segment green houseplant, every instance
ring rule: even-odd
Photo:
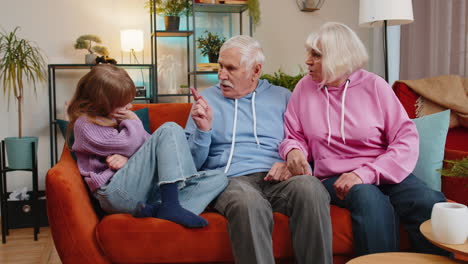
[[[77,49],[85,49],[90,53],[86,54],[85,61],[86,64],[95,64],[95,60],[97,56],[95,53],[96,53],[102,56],[106,56],[110,55],[108,49],[104,46],[94,44],[94,43],[98,43],[98,44],[102,43],[102,42],[101,38],[95,35],[87,34],[88,35],[83,35],[77,38],[76,43],[75,41],[74,48]]]
[[[442,191],[448,198],[460,203],[468,205],[468,157],[465,157],[460,160],[444,160],[445,165],[443,169],[439,170],[442,176]]]
[[[12,95],[16,99],[18,114],[18,137],[10,137],[5,139],[8,159],[9,167],[13,169],[25,169],[32,167],[31,152],[31,141],[37,145],[38,137],[23,137],[22,128],[22,110],[25,88],[32,87],[36,94],[36,84],[46,80],[45,65],[45,61],[40,50],[33,42],[20,38],[17,34],[19,27],[17,27],[11,32],[0,32],[0,81],[3,87],[3,95],[8,97],[8,106]],[[31,85],[25,86],[24,80]]]
[[[149,0],[145,3],[145,7],[149,9],[153,13],[164,16],[165,24],[166,31],[178,31],[180,23],[180,16],[189,14],[191,10],[192,0]]]
[[[444,161],[448,166],[440,171],[443,176],[452,177],[464,177],[468,178],[468,157],[464,157],[463,159],[459,160],[444,160]]]
[[[252,22],[255,27],[259,25],[261,21],[261,14],[259,0],[248,0],[247,3],[247,7],[249,11],[249,14],[252,19]]]
[[[219,52],[221,47],[226,40],[226,38],[224,37],[219,36],[218,34],[205,31],[205,34],[201,36],[197,39],[198,45],[198,49],[200,49],[200,53],[205,56],[208,56],[210,64],[211,63],[217,63],[219,55]]]
[[[305,74],[304,70],[300,67],[300,72],[296,75],[289,75],[285,73],[280,68],[278,71],[271,74],[262,74],[260,78],[268,80],[271,84],[284,87],[291,91],[293,91],[296,85],[301,78],[305,76]]]

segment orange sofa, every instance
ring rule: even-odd
[[[91,263],[95,264],[104,263],[232,263],[233,259],[227,229],[227,223],[224,217],[214,212],[206,212],[201,215],[209,221],[208,227],[199,229],[188,229],[169,221],[153,218],[135,218],[127,214],[120,214],[108,215],[100,219],[94,208],[85,184],[69,151],[64,148],[60,161],[47,172],[46,183],[47,206],[49,221],[56,249],[63,263]],[[333,233],[333,251],[334,263],[344,263],[353,257],[353,240],[350,214],[347,210],[331,205],[331,214]],[[172,120],[184,127],[190,111],[191,104],[151,104],[147,105],[134,105],[135,110],[145,107],[149,108],[150,127],[152,131],[165,122]],[[275,257],[280,262],[292,262],[293,257],[287,216],[275,212],[274,217],[273,244]],[[408,237],[401,228],[401,249],[409,249]]]

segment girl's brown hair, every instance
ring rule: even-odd
[[[109,117],[112,111],[119,107],[122,107],[131,102],[135,96],[136,90],[134,83],[126,71],[113,65],[107,64],[102,64],[93,67],[89,73],[82,77],[79,81],[74,94],[68,106],[67,112],[70,122],[67,129],[67,144],[70,148],[68,139],[73,131],[75,122],[81,115],[86,115],[94,122],[100,125],[109,126],[117,125]],[[99,121],[95,118],[100,118]]]

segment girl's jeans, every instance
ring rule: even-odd
[[[107,184],[96,190],[94,194],[104,211],[108,213],[127,213],[135,215],[137,203],[142,201],[152,205],[160,201],[159,184],[177,183],[179,188],[179,200],[182,207],[196,214],[200,214],[205,208],[228,184],[228,180],[224,173],[220,171],[197,172],[186,139],[183,129],[174,122],[164,124],[154,132],[151,136],[127,162],[124,167],[118,170]]]

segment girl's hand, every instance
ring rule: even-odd
[[[119,110],[117,111],[112,113],[112,117],[119,121],[119,122],[125,120],[134,119],[138,119],[138,117],[133,111],[129,110]]]
[[[111,155],[106,158],[106,162],[109,167],[110,168],[116,171],[123,167],[127,162],[128,160],[128,158],[124,156],[117,154],[113,154],[115,155]]]
[[[128,119],[138,119],[138,117],[134,112],[130,110],[132,108],[132,104],[130,103],[122,107],[117,108],[111,113],[111,117],[116,119],[116,120],[120,122],[120,121]]]
[[[292,149],[287,155],[287,166],[290,172],[291,172],[293,176],[300,175],[312,175],[312,173],[309,165],[304,155],[301,150],[297,149]]]

